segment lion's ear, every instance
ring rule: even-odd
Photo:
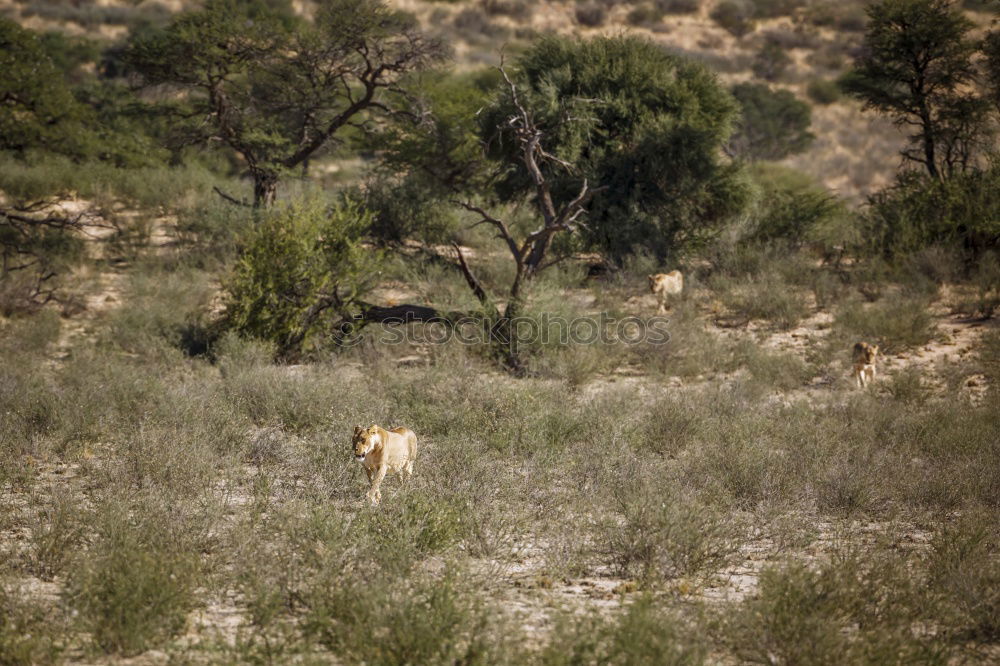
[[[360,433],[363,430],[361,426],[360,425],[356,425],[354,428],[354,432],[356,433]]]

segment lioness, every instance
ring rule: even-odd
[[[648,275],[649,285],[651,293],[657,296],[659,305],[658,312],[663,314],[666,310],[665,304],[669,295],[680,295],[683,289],[683,277],[680,271],[675,270],[665,274],[658,274]]]
[[[355,426],[352,442],[353,451],[356,459],[362,464],[370,484],[370,489],[367,495],[372,504],[378,504],[381,498],[380,485],[387,472],[392,471],[403,475],[406,480],[412,475],[413,463],[417,454],[417,442],[415,434],[409,429],[401,427],[386,430],[374,424],[366,428]]]
[[[855,344],[853,351],[853,374],[860,388],[865,388],[869,382],[874,381],[876,374],[876,369],[875,364],[879,349],[878,345],[871,345],[862,341]]]

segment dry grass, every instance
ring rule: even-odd
[[[99,322],[98,337],[80,340],[62,362],[49,363],[59,333],[58,318],[6,323],[0,384],[2,484],[3,609],[0,642],[13,664],[144,654],[153,648],[178,658],[201,654],[236,661],[331,657],[366,663],[566,663],[567,659],[701,663],[711,653],[752,661],[771,654],[795,663],[814,663],[833,651],[859,661],[964,659],[996,641],[997,554],[992,530],[1000,500],[1000,425],[994,388],[977,405],[926,383],[918,367],[886,379],[883,391],[860,393],[836,384],[807,400],[795,396],[820,369],[797,354],[762,348],[751,335],[716,329],[705,307],[717,297],[692,275],[691,290],[672,312],[672,343],[665,348],[538,347],[539,377],[517,380],[499,374],[476,350],[453,344],[438,348],[367,345],[302,366],[274,366],[269,346],[225,335],[207,356],[186,357],[177,333],[207,301],[182,297],[206,289],[205,273],[141,262],[116,309]],[[389,479],[381,508],[363,504],[364,480],[347,452],[346,432],[366,422],[409,425],[424,442],[415,477],[407,487]],[[650,304],[621,298],[641,287],[641,275],[627,274],[616,285],[582,285],[571,270],[541,286],[533,306],[572,315],[600,306],[588,293],[632,309]],[[889,299],[866,306],[847,300],[838,312],[832,333],[876,330],[903,345],[914,330]],[[749,570],[756,596],[728,591],[727,572],[745,571],[748,553],[761,553]],[[200,629],[195,621],[223,603],[236,622]],[[427,362],[400,367],[395,359],[424,348]],[[899,551],[917,533],[916,524],[933,536]],[[981,349],[984,368],[994,362],[990,337]],[[615,374],[631,366],[641,374],[637,382]],[[52,586],[50,596],[25,592],[40,585]]]

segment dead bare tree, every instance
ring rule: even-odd
[[[55,280],[67,257],[72,254],[72,244],[85,227],[97,225],[89,211],[70,213],[49,201],[14,204],[0,208],[0,285],[16,281],[15,295],[9,294],[4,308],[35,308],[60,299]]]
[[[455,201],[465,210],[475,213],[479,218],[472,226],[484,224],[492,226],[509,251],[515,266],[515,276],[507,293],[506,304],[502,312],[470,267],[459,245],[454,244],[459,265],[468,285],[482,305],[493,324],[490,328],[492,341],[507,368],[516,374],[522,374],[526,369],[512,325],[523,313],[530,284],[538,275],[558,261],[549,257],[553,239],[559,233],[572,233],[581,225],[580,218],[584,213],[593,194],[604,188],[592,188],[584,177],[578,193],[565,204],[555,205],[550,181],[542,167],[547,164],[573,173],[572,165],[545,151],[542,142],[544,133],[535,122],[533,115],[518,96],[517,87],[508,74],[502,62],[498,68],[504,80],[514,111],[497,129],[512,136],[517,146],[516,156],[533,184],[533,204],[537,210],[540,223],[539,227],[522,238],[515,238],[510,226],[500,217],[469,201]]]

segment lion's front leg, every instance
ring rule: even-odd
[[[374,479],[371,479],[371,486],[368,497],[372,504],[378,504],[381,498],[380,485],[386,474],[387,470],[387,466],[382,464],[374,475]]]

